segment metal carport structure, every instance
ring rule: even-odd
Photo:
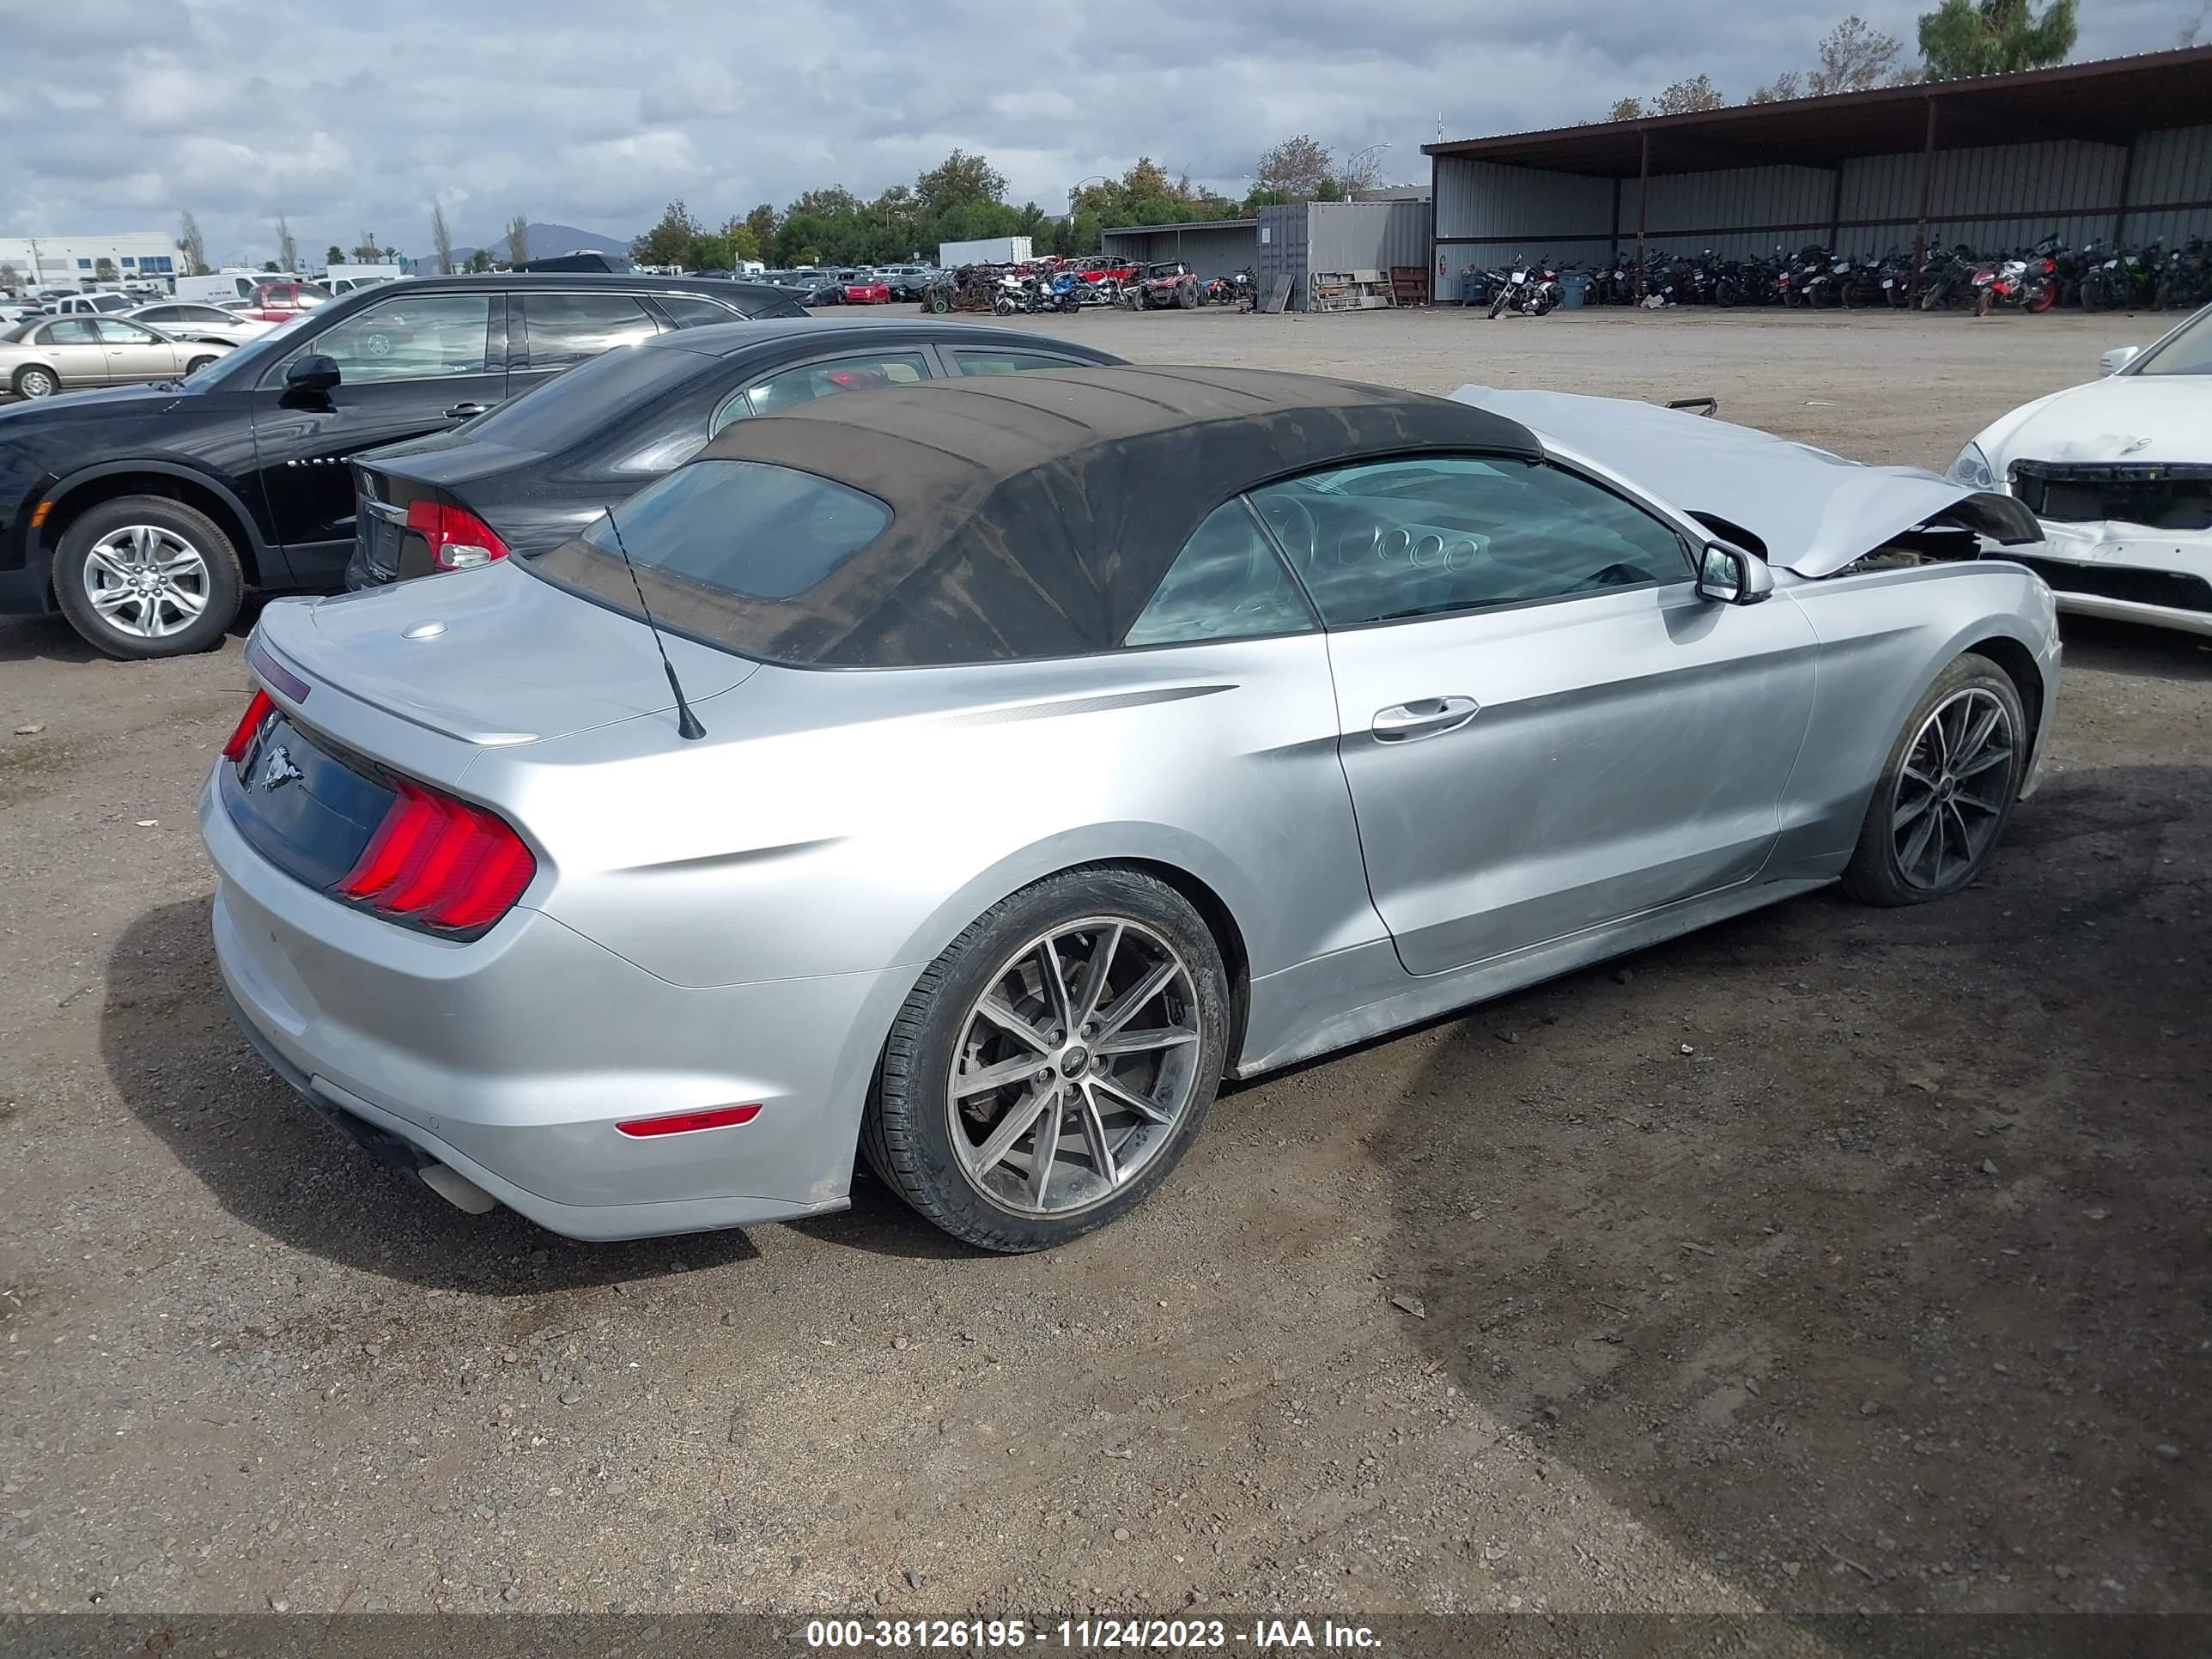
[[[1639,259],[1654,249],[1745,258],[1807,240],[1875,252],[1910,242],[1916,255],[1937,236],[1994,252],[2059,232],[2071,243],[2180,239],[2212,233],[2212,47],[2197,47],[2010,75],[1914,85],[1427,145],[1436,217],[1432,273],[1441,298],[1452,270],[1528,252],[1572,262],[1613,256],[1632,240]]]

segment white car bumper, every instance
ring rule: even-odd
[[[2046,545],[2038,551],[2035,562],[2051,585],[2061,611],[2162,626],[2212,636],[2212,531],[2177,532],[2116,521],[2075,523],[2042,520]]]

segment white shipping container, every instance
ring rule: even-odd
[[[1032,239],[1024,235],[940,243],[938,247],[938,267],[949,270],[975,264],[1018,264],[1032,258]]]

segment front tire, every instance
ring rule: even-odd
[[[167,497],[134,495],[100,503],[74,520],[64,532],[54,557],[53,586],[61,611],[82,637],[104,654],[125,660],[194,654],[215,646],[238,616],[245,582],[237,553],[222,529],[198,510]]]
[[[1118,867],[1087,867],[1048,877],[1000,902],[962,933],[923,975],[895,1020],[861,1128],[861,1149],[876,1172],[926,1218],[972,1246],[1011,1254],[1054,1248],[1107,1224],[1134,1206],[1163,1181],[1200,1132],[1226,1063],[1229,998],[1219,949],[1200,916],[1177,890],[1152,877]]]
[[[2029,729],[2017,690],[2009,677],[1987,658],[1968,653],[1947,666],[1903,724],[1877,783],[1853,856],[1842,878],[1843,891],[1861,902],[1887,907],[1921,903],[1961,890],[1977,877],[2001,836],[2024,775]]]
[[[59,390],[59,381],[53,371],[40,365],[27,365],[15,372],[11,383],[16,396],[26,400],[40,398],[53,395]]]

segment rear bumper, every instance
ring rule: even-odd
[[[878,1042],[865,1035],[863,1010],[884,975],[842,975],[707,988],[675,987],[536,911],[516,909],[483,939],[463,945],[417,934],[331,902],[271,866],[244,842],[212,787],[201,797],[201,826],[219,876],[212,915],[215,953],[233,1013],[257,1049],[318,1111],[380,1153],[402,1142],[548,1229],[581,1240],[637,1237],[798,1218],[846,1207],[860,1101]],[[694,1133],[635,1138],[617,1132],[617,1121],[757,1101],[763,1109],[750,1123]]]

